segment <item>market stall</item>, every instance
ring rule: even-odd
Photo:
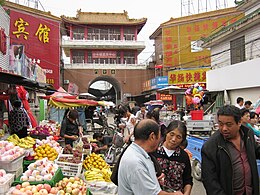
[[[0,141],[0,194],[11,195],[23,194],[42,195],[48,194],[49,195],[59,194],[68,195],[103,194],[109,195],[116,194],[116,187],[110,180],[111,173],[111,168],[105,161],[102,155],[96,154],[91,152],[91,148],[95,147],[95,143],[91,143],[89,137],[84,137],[72,147],[66,146],[62,148],[59,143],[55,140],[53,136],[49,136],[44,139],[35,139],[30,136],[20,139],[15,134],[10,136],[4,141]]]

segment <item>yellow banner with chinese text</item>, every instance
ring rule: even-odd
[[[207,68],[201,68],[201,69],[183,70],[179,70],[169,71],[168,74],[168,79],[169,85],[186,84],[190,84],[197,83],[206,82],[206,72],[211,69]]]

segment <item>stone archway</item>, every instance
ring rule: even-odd
[[[113,87],[115,91],[116,98],[116,102],[115,102],[116,104],[121,101],[121,87],[119,82],[114,77],[108,76],[101,76],[97,77],[90,82],[88,86],[89,89],[90,87],[93,83],[94,83],[98,81],[106,81],[110,83]]]

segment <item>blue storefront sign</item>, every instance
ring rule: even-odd
[[[168,76],[162,76],[160,77],[156,77],[156,88],[158,89],[163,88],[168,86]]]

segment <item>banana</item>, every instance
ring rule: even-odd
[[[32,148],[35,143],[36,143],[34,138],[28,136],[24,138],[19,139],[19,137],[15,134],[12,135],[7,138],[7,141],[14,143],[13,144],[23,148]]]

